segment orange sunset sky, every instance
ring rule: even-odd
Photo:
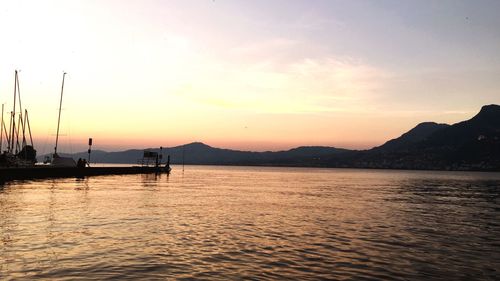
[[[483,104],[500,103],[500,16],[500,1],[211,1],[34,1],[3,1],[0,6],[0,101],[11,111],[15,69],[21,70],[19,74],[23,106],[28,109],[38,154],[50,152],[54,144],[62,71],[67,72],[61,124],[61,151],[74,152],[85,150],[88,137],[94,137],[94,149],[115,150],[178,145],[199,140],[212,146],[246,150],[280,150],[302,145],[320,145],[362,149],[372,147],[398,136],[423,121],[453,123],[473,117]]]

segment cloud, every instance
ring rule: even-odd
[[[260,41],[238,46],[231,49],[230,52],[234,55],[246,56],[250,56],[259,54],[260,55],[264,55],[268,56],[270,52],[271,53],[288,49],[298,45],[300,43],[295,40],[284,38],[273,38],[269,40]]]
[[[351,58],[339,58],[329,57],[322,59],[304,59],[287,63],[278,63],[271,60],[263,61],[248,65],[213,62],[205,64],[206,68],[201,72],[199,77],[194,77],[189,87],[189,92],[184,90],[181,94],[192,101],[210,106],[267,113],[287,113],[291,114],[332,112],[341,111],[361,111],[370,106],[370,102],[376,97],[378,91],[382,86],[383,79],[388,76],[385,71]]]

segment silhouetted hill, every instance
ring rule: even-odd
[[[262,152],[255,152],[216,148],[207,145],[202,143],[192,143],[187,145],[164,149],[164,154],[171,155],[172,163],[199,164],[245,165],[281,165],[279,164],[295,165],[302,163],[308,159],[316,158],[328,155],[343,153],[347,152],[348,150],[329,147],[301,147],[285,151],[271,152],[272,151]]]
[[[381,146],[374,148],[374,150],[385,151],[393,151],[398,150],[407,149],[417,143],[425,140],[431,135],[435,132],[444,128],[449,127],[449,124],[440,124],[433,122],[425,122],[419,124],[414,128],[404,134],[398,138],[390,140]]]
[[[486,137],[494,137],[499,135],[500,127],[500,106],[496,105],[483,106],[478,114],[469,120],[461,122],[442,130],[435,132],[428,140],[425,144],[427,146],[459,146],[472,141],[476,141],[478,137],[482,135]]]
[[[164,156],[171,155],[171,164],[201,164],[224,165],[305,165],[312,160],[327,156],[349,152],[349,150],[330,147],[312,146],[295,148],[290,150],[274,152],[269,151],[265,152],[255,152],[216,148],[212,147],[200,142],[195,142],[189,144],[168,148],[163,148],[162,153]],[[142,158],[143,150],[135,149],[118,152],[92,152],[91,157],[91,162],[104,163],[135,163]],[[71,154],[61,154],[64,156],[69,156],[75,159],[89,157],[86,152]],[[150,148],[149,151],[161,152],[159,148]],[[44,156],[40,156],[39,160],[43,159]]]
[[[496,105],[483,106],[479,113],[471,119],[453,125],[448,128],[438,131],[433,134],[424,142],[419,145],[419,149],[442,155],[444,161],[455,164],[460,163],[476,166],[482,166],[497,165],[500,161],[500,106]]]
[[[420,129],[420,139],[411,137],[409,139],[418,141],[408,141],[408,136],[414,135],[412,131],[418,128],[419,126],[400,137],[387,143],[390,149],[375,148],[348,160],[346,165],[360,167],[387,168],[422,169],[470,170],[500,170],[500,106],[496,105],[483,106],[479,113],[469,120],[457,123],[450,126],[442,125],[440,129],[435,125],[425,125],[426,129]]]

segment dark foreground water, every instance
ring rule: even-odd
[[[0,186],[0,279],[129,279],[206,279],[210,280],[233,279],[277,280],[290,279],[300,280],[339,279],[495,280],[500,280],[500,174],[487,173],[417,172],[361,170],[224,167],[206,167],[188,166],[183,174],[181,167],[175,167],[171,176],[140,175],[95,177],[83,180],[66,179],[14,182]]]

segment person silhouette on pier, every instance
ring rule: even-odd
[[[85,168],[87,163],[86,164],[86,160],[81,158],[79,158],[77,162],[77,167],[80,168]]]

